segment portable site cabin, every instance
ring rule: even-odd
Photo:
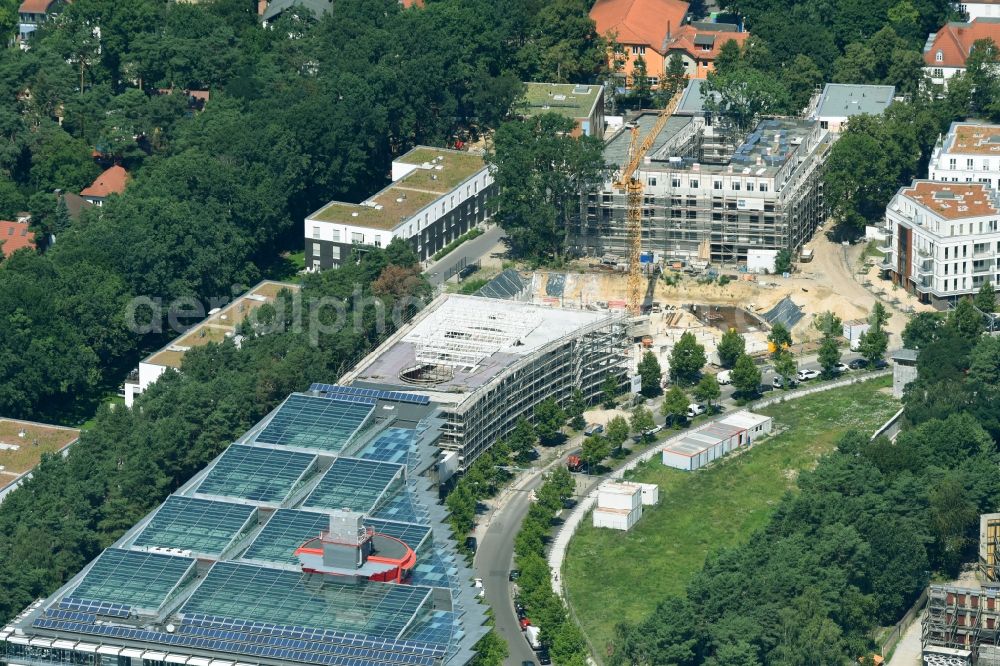
[[[749,446],[750,436],[745,428],[720,422],[712,422],[692,432],[687,433],[668,443],[662,450],[662,463],[667,466],[692,472],[708,464],[741,446]]]
[[[638,484],[611,482],[602,483],[598,490],[598,501],[593,513],[593,526],[602,527],[628,531],[642,517],[642,489]]]
[[[747,411],[740,411],[727,416],[719,421],[720,423],[738,427],[745,428],[750,435],[750,445],[757,439],[762,436],[770,434],[774,420],[770,417]]]

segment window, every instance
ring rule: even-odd
[[[340,229],[334,229],[332,232],[332,238],[333,242],[340,242],[341,240],[341,233]]]
[[[970,170],[974,168],[974,159],[970,158],[968,159],[967,160],[967,169],[971,169]]]
[[[690,188],[698,188],[699,186],[699,181],[694,179],[693,179],[691,180],[690,181]]]
[[[828,121],[823,120],[823,121],[820,122],[820,125],[822,129],[826,129],[830,128],[827,126],[829,125]]]
[[[935,55],[935,61],[938,62],[943,62],[943,52],[940,50],[938,50]]]
[[[312,256],[317,257],[321,255],[321,243],[312,243]]]
[[[681,182],[680,178],[675,176],[676,177],[672,177],[671,181],[671,185],[673,188],[677,188],[681,187]]]
[[[655,76],[649,76],[648,78],[647,76],[649,86],[651,87],[655,87],[659,86],[659,78]]]
[[[768,191],[768,187],[767,183],[763,182],[759,183],[759,191],[762,192],[766,192]]]
[[[362,233],[353,232],[351,235],[351,240],[353,244],[360,244],[358,243],[364,244],[364,234]]]
[[[754,183],[752,182],[747,182],[746,189],[746,190],[750,192],[754,191]]]
[[[320,261],[318,260],[314,260],[312,264],[312,267],[314,271],[319,271],[320,269]]]
[[[950,158],[949,161],[949,169],[955,169],[956,167],[956,158]]]
[[[648,177],[647,181],[647,185],[655,187],[657,185],[657,181],[656,177]]]
[[[339,260],[341,257],[341,247],[339,246],[333,246],[332,249],[332,258],[335,260]]]
[[[382,247],[381,236],[377,234],[374,237],[374,245],[377,247]]]
[[[736,181],[732,181],[731,185],[731,189],[734,191],[740,191],[741,187],[740,182]]]
[[[645,55],[645,46],[637,45],[632,45],[632,51],[633,55]]]
[[[716,190],[720,190],[723,188],[723,184],[721,180],[715,180],[717,181],[713,181],[713,189]]]
[[[318,226],[313,226],[312,229],[312,238],[315,239],[319,239],[320,237],[320,230]]]

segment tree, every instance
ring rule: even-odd
[[[840,361],[841,354],[835,338],[831,336],[824,336],[821,342],[818,354],[818,360],[822,368],[822,375],[825,379],[829,379],[837,375],[836,366]]]
[[[792,109],[802,110],[807,106],[816,89],[824,80],[823,72],[809,56],[799,54],[788,64],[783,69],[782,78],[788,89],[791,100]]]
[[[687,78],[685,66],[683,59],[679,53],[674,53],[668,60],[667,67],[664,76],[664,82],[662,87],[660,96],[665,102],[673,97],[677,91],[684,87]]]
[[[697,402],[706,404],[707,409],[710,414],[713,410],[713,402],[717,400],[721,395],[721,389],[715,376],[710,375],[704,375],[693,390],[693,394]]]
[[[640,404],[633,409],[630,420],[630,424],[631,431],[640,435],[641,442],[645,444],[652,440],[652,436],[645,433],[655,427],[655,423],[652,412]]]
[[[767,338],[769,345],[769,350],[773,358],[777,358],[780,351],[789,349],[792,343],[792,338],[790,332],[786,326],[779,321],[772,324],[772,329]]]
[[[774,356],[774,367],[775,371],[782,379],[782,389],[787,390],[791,385],[793,379],[797,373],[797,363],[790,351],[786,349],[782,349]]]
[[[570,426],[575,430],[583,430],[586,426],[586,422],[583,415],[586,409],[586,404],[583,393],[579,388],[575,388],[571,394],[569,404],[566,411],[570,421]]]
[[[731,374],[732,384],[741,395],[746,396],[750,396],[756,394],[759,390],[761,382],[762,374],[760,370],[754,363],[752,358],[746,354],[741,354],[735,364]]]
[[[536,405],[533,412],[534,416],[534,428],[542,444],[547,445],[553,444],[562,437],[561,429],[566,421],[566,413],[551,396]]]
[[[902,337],[904,347],[912,349],[921,349],[937,339],[939,330],[945,321],[941,312],[918,312],[911,317],[903,330]]]
[[[620,388],[619,380],[614,375],[609,373],[605,378],[602,384],[602,406],[606,409],[611,409],[615,406]]]
[[[612,447],[607,437],[597,434],[586,438],[582,443],[580,458],[587,466],[588,471],[599,464],[610,454]]]
[[[975,308],[971,300],[964,298],[957,303],[954,309],[950,312],[948,320],[948,325],[961,336],[968,340],[972,341],[976,340],[980,336],[984,329],[982,316]]]
[[[997,312],[996,293],[993,284],[987,280],[982,285],[974,298],[974,304],[977,309],[986,314],[991,314]]]
[[[888,346],[888,334],[884,331],[880,325],[871,325],[868,330],[861,335],[859,342],[859,351],[872,367],[878,361],[883,359]]]
[[[640,109],[645,108],[652,99],[652,92],[645,59],[640,55],[635,58],[633,65],[631,87],[631,95],[634,101],[636,108]]]
[[[792,269],[792,253],[786,248],[782,248],[777,253],[775,259],[775,273],[784,275],[782,274],[790,273]]]
[[[825,337],[834,337],[842,334],[843,327],[841,319],[831,312],[827,311],[816,316],[813,323],[815,328]]]
[[[737,332],[735,328],[731,328],[724,332],[718,345],[717,350],[722,368],[733,368],[738,359],[745,353],[746,343],[744,337]]]
[[[876,301],[873,306],[869,316],[869,323],[873,325],[877,323],[877,325],[883,328],[885,327],[889,320],[889,314],[885,307],[880,301]]]
[[[666,394],[661,405],[660,412],[666,419],[666,423],[671,426],[686,419],[686,415],[689,404],[689,400],[683,389],[679,385],[674,385]]]
[[[630,431],[628,423],[624,417],[620,416],[616,416],[608,422],[606,429],[606,437],[612,448],[616,450],[620,449],[627,439]]]
[[[488,633],[483,636],[474,646],[475,655],[470,663],[470,666],[502,666],[509,653],[507,644],[495,629],[491,629]]]
[[[524,121],[518,120],[505,123],[498,128],[494,137],[494,149],[486,158],[493,171],[498,193],[496,199],[497,212],[495,219],[504,228],[512,255],[535,262],[562,261],[567,247],[567,235],[570,222],[578,218],[580,211],[580,194],[593,190],[602,180],[605,165],[602,154],[603,145],[600,140],[589,136],[573,138],[574,121],[554,113],[547,113]]]
[[[515,426],[506,440],[512,452],[518,460],[526,461],[532,453],[535,444],[538,440],[534,426],[526,418],[522,417],[517,421]]]
[[[641,379],[641,394],[648,398],[654,397],[658,395],[662,392],[661,388],[662,370],[655,354],[650,351],[646,351],[638,365],[638,373]]]
[[[693,333],[685,331],[671,349],[670,362],[670,376],[672,381],[685,385],[692,385],[696,382],[700,372],[706,362],[704,347],[698,343]]]
[[[703,87],[704,93],[713,92],[718,93],[718,98],[710,95],[706,96],[704,106],[709,112],[719,114],[724,124],[728,125],[736,136],[744,136],[755,127],[762,116],[778,112],[788,107],[788,92],[779,80],[763,72],[753,69],[741,68],[728,74],[710,73]]]

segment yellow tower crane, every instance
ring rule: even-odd
[[[628,276],[627,287],[627,306],[630,313],[634,315],[640,314],[640,300],[642,296],[643,283],[640,259],[642,248],[642,210],[644,185],[636,176],[637,170],[655,140],[678,105],[683,94],[683,88],[680,88],[660,112],[653,127],[640,144],[638,136],[639,132],[638,125],[633,125],[626,163],[614,187],[626,193],[627,213],[626,219]]]

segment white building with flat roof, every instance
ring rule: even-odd
[[[409,243],[423,262],[456,239],[489,218],[489,200],[493,192],[493,178],[481,153],[418,146],[392,162],[391,172],[392,184],[360,203],[332,201],[308,216],[304,224],[306,269],[312,271],[338,267],[349,258],[353,249],[368,247],[385,247],[395,238],[401,238]]]
[[[608,481],[601,484],[598,489],[597,505],[593,512],[593,526],[627,531],[635,525],[642,516],[643,496],[643,488],[638,484]]]
[[[966,121],[952,123],[947,134],[943,137],[939,137],[933,149],[928,167],[928,179],[958,183],[983,183],[994,188],[1000,188],[1000,125],[984,124]]]
[[[922,302],[945,303],[977,291],[985,281],[1000,284],[1000,270],[996,261],[1000,253],[1000,205],[996,192],[983,183],[948,183],[921,180],[900,189],[886,209],[886,226],[885,257],[882,266],[889,274],[894,283],[919,296]]]
[[[850,118],[857,115],[880,115],[892,103],[895,92],[894,86],[831,83],[827,83],[822,92],[814,99],[807,117],[819,121],[821,127],[833,133],[839,133],[845,129]]]

